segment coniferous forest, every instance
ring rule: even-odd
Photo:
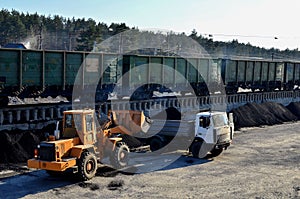
[[[63,16],[53,15],[46,16],[35,13],[34,14],[19,12],[15,10],[10,11],[3,8],[0,12],[0,46],[3,46],[8,43],[17,43],[30,44],[30,48],[33,49],[80,51],[91,51],[93,48],[95,43],[99,43],[104,40],[110,37],[126,30],[134,30],[139,31],[137,27],[129,27],[124,23],[114,23],[108,24],[97,22],[93,19],[77,18],[64,18]],[[208,53],[220,56],[239,56],[256,57],[280,59],[299,59],[300,53],[297,49],[290,50],[292,49],[281,50],[273,48],[269,49],[253,46],[249,43],[246,44],[237,42],[239,40],[234,40],[227,42],[213,41],[213,39],[197,34],[197,31],[194,29],[187,35],[203,46]]]

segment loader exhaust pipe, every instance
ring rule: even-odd
[[[60,134],[59,125],[59,121],[57,121],[56,125],[56,129],[54,131],[54,135],[56,140],[59,140],[60,138]]]

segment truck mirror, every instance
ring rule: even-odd
[[[229,121],[232,125],[233,123],[233,113],[229,113]]]

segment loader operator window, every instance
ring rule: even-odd
[[[199,126],[203,128],[208,128],[210,125],[210,117],[201,116],[199,120]]]
[[[79,114],[66,114],[64,118],[64,130],[62,136],[63,138],[67,138],[76,137],[78,136],[77,132],[82,130],[82,126],[81,115]]]
[[[77,131],[82,132],[82,116],[79,114],[74,114],[73,117],[74,117],[75,127]]]
[[[73,124],[73,119],[72,115],[66,115],[65,122],[66,120],[65,124],[65,128],[72,128],[73,126],[72,122]]]
[[[75,128],[78,130],[76,131],[81,131],[82,129],[81,122],[81,118],[80,114],[67,114],[65,117],[65,128]]]

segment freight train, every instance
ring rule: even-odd
[[[74,97],[93,96],[97,102],[106,101],[109,95],[113,94],[119,88],[117,97],[121,98],[128,95],[134,100],[148,99],[152,97],[154,92],[163,93],[171,93],[175,87],[183,95],[189,92],[188,88],[192,87],[195,94],[199,96],[204,95],[208,95],[214,92],[226,92],[227,94],[236,93],[239,88],[245,89],[249,89],[249,92],[259,91],[292,90],[299,87],[300,83],[300,61],[269,60],[256,58],[209,58],[205,57],[199,58],[186,58],[175,56],[165,56],[149,55],[127,54],[122,55],[105,53],[70,51],[15,49],[0,48],[0,91],[1,105],[4,106],[8,104],[8,96],[17,96],[21,98],[41,96],[47,97],[61,95],[67,97],[70,101],[72,98],[72,92],[74,88],[81,91]],[[121,78],[126,74],[128,78]],[[96,87],[92,86],[96,83]]]

